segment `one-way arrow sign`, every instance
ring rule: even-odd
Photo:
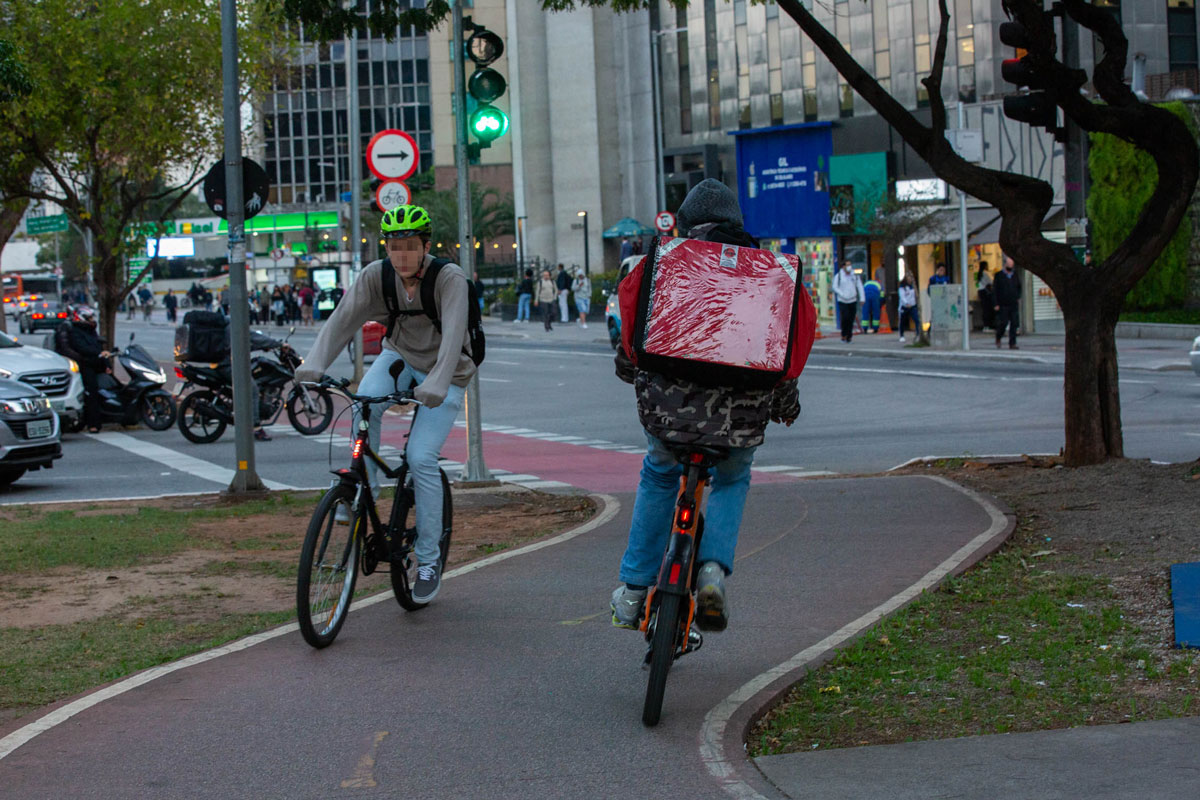
[[[419,153],[415,140],[408,133],[395,129],[387,129],[376,134],[369,142],[366,151],[367,164],[372,173],[381,180],[404,180],[413,174],[417,169],[419,161]]]

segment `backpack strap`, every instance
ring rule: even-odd
[[[388,322],[384,338],[390,338],[393,333],[395,324],[400,312],[399,308],[396,285],[397,278],[394,269],[381,269],[382,282],[384,303],[388,313]]]
[[[400,316],[411,316],[424,313],[430,320],[440,335],[441,325],[435,297],[436,280],[440,270],[451,261],[445,258],[434,258],[422,276],[420,287],[421,309],[400,311],[398,301],[395,271],[391,270],[389,275],[386,270],[382,283],[384,301],[389,317],[385,337],[390,338],[394,330],[395,323]]]

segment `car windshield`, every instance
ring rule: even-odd
[[[0,349],[16,347],[22,346],[14,339],[2,332],[0,332]]]

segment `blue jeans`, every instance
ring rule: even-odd
[[[518,307],[516,319],[521,320],[529,321],[531,308],[532,294],[522,293],[518,299]]]
[[[443,498],[438,463],[440,451],[454,425],[464,401],[465,389],[451,384],[442,404],[435,408],[418,407],[406,448],[406,458],[414,483],[416,524],[418,535],[415,550],[419,565],[438,562]],[[360,382],[358,393],[365,395],[381,395],[425,381],[426,375],[407,365],[394,383],[389,373],[390,366],[402,357],[395,351],[384,347]],[[368,434],[371,449],[378,450],[384,405],[373,406]],[[372,487],[378,483],[378,468],[368,460],[367,468]],[[353,423],[356,431],[360,416],[356,410]]]
[[[647,433],[648,451],[644,460],[634,506],[628,544],[620,566],[620,579],[627,584],[650,585],[655,584],[671,528],[683,467],[662,441]],[[731,574],[738,534],[750,481],[750,471],[755,448],[731,448],[730,457],[713,468],[705,519],[705,527],[698,555],[700,562],[717,561],[727,574]]]

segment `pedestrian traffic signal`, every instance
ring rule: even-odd
[[[1037,90],[1003,98],[1004,115],[1016,121],[1043,128],[1052,133],[1059,139],[1065,133],[1065,129],[1059,129],[1057,107],[1049,79],[1034,63],[1029,53],[1031,49],[1031,38],[1024,25],[1018,22],[1005,22],[1000,25],[999,36],[1002,43],[1016,48],[1018,57],[1001,61],[1001,74],[1003,79],[1021,88],[1029,88]]]
[[[468,109],[468,133],[478,141],[468,146],[469,163],[477,163],[479,150],[490,146],[493,141],[507,133],[510,124],[508,115],[493,104],[508,90],[505,78],[489,65],[500,58],[504,51],[504,41],[493,32],[465,18],[464,30],[471,32],[464,43],[464,52],[476,66],[467,83],[467,90],[474,109]]]

